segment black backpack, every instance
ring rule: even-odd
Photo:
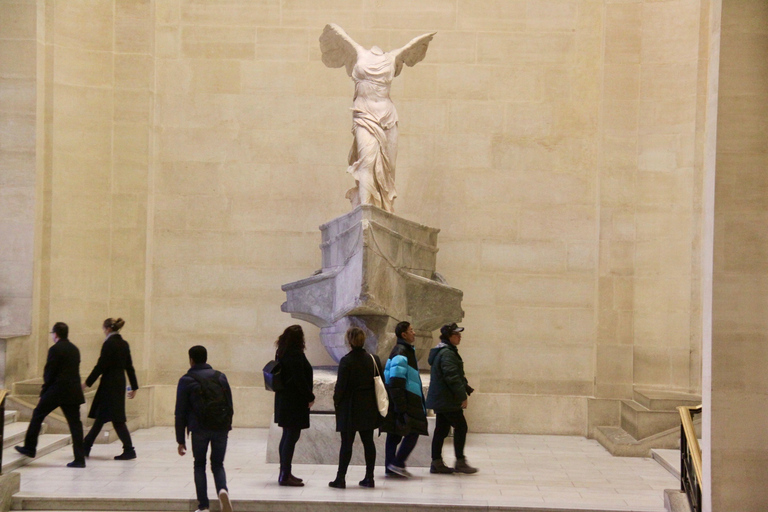
[[[200,384],[200,388],[196,392],[200,399],[200,408],[196,411],[198,422],[203,429],[214,431],[220,431],[229,430],[232,424],[233,410],[229,402],[226,391],[220,381],[221,372],[215,371],[214,375],[207,379],[200,376],[193,372],[187,374]]]

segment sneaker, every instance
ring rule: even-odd
[[[206,509],[198,509],[194,512],[210,512],[209,509],[205,508]]]
[[[34,450],[27,448],[23,446],[15,446],[15,450],[21,454],[27,457],[34,458],[36,455],[36,450]]]
[[[397,466],[393,464],[389,464],[386,469],[395,474],[405,478],[409,478],[413,475],[405,469],[407,468],[403,467]]]
[[[454,469],[445,465],[444,461],[441,459],[436,459],[432,461],[430,468],[430,473],[437,474],[450,474],[454,473]]]
[[[132,460],[137,458],[137,455],[134,448],[129,450],[124,450],[122,454],[119,455],[114,457],[114,460]]]
[[[227,489],[221,489],[218,494],[219,499],[220,503],[220,508],[221,512],[232,512],[232,507],[231,503]]]
[[[466,458],[460,458],[462,459],[457,459],[455,465],[454,470],[456,473],[471,474],[477,473],[478,469],[471,466],[467,463]]]
[[[75,460],[67,464],[67,467],[74,468],[85,468],[86,466],[85,461],[83,460],[81,461]]]

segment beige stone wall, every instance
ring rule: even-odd
[[[768,432],[765,427],[768,422],[768,380],[765,369],[768,358],[768,325],[766,314],[768,291],[768,235],[765,229],[768,207],[767,185],[768,155],[766,124],[768,107],[768,5],[761,1],[723,0],[722,7],[716,169],[715,178],[713,306],[710,363],[711,392],[708,397],[710,428],[705,434],[705,449],[709,455],[710,510],[761,511],[768,505],[768,496],[763,477],[768,471]]]
[[[33,259],[35,203],[36,58],[36,29],[35,2],[27,0],[5,2],[2,7],[3,13],[0,22],[0,338],[30,335],[32,322]]]
[[[694,360],[701,334],[691,327],[700,298],[696,248],[701,174],[696,138],[700,111],[700,0],[618,2],[597,0],[460,0],[388,1],[234,0],[224,3],[198,0],[36,2],[45,21],[44,67],[38,81],[38,128],[45,136],[38,146],[39,293],[40,323],[68,320],[83,351],[86,370],[96,360],[103,317],[123,315],[142,381],[157,385],[155,421],[168,424],[173,385],[186,366],[186,349],[197,342],[208,346],[213,364],[227,373],[249,405],[242,424],[266,424],[271,397],[261,391],[259,369],[273,355],[273,340],[292,320],[278,309],[284,298],[279,285],[310,275],[320,264],[318,225],[349,210],[344,194],[353,181],[345,172],[350,142],[352,83],[342,70],[322,65],[317,40],[326,22],[340,23],[360,44],[394,48],[427,31],[438,31],[425,60],[397,77],[391,91],[400,116],[397,214],[440,229],[438,270],[464,293],[466,335],[462,350],[471,379],[479,390],[468,413],[474,430],[585,434],[588,420],[587,397],[628,398],[635,383],[698,390]],[[304,323],[308,336],[308,356],[315,365],[330,364],[314,327]]]

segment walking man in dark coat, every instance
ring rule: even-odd
[[[409,322],[400,322],[396,327],[397,342],[391,352],[384,371],[384,376],[390,397],[390,409],[380,430],[387,432],[385,447],[385,474],[390,475],[397,475],[408,478],[412,475],[405,469],[405,462],[415,447],[420,435],[428,435],[428,426],[421,379],[414,347],[415,333]]]
[[[57,322],[50,333],[54,343],[49,350],[44,372],[44,381],[37,407],[34,409],[26,435],[24,445],[15,447],[18,452],[29,457],[35,457],[37,444],[43,420],[59,406],[62,410],[68,423],[72,439],[74,460],[66,465],[69,467],[82,468],[86,467],[83,446],[83,428],[80,416],[80,405],[85,402],[79,371],[80,353],[77,347],[68,340],[68,326],[62,322]]]
[[[189,348],[189,358],[190,368],[186,374],[179,379],[175,409],[175,429],[179,455],[184,456],[186,452],[185,431],[191,432],[194,465],[194,479],[198,503],[197,512],[209,512],[209,499],[207,494],[206,457],[209,445],[211,449],[211,468],[220,504],[220,512],[232,512],[232,507],[228,492],[225,470],[223,466],[233,410],[232,393],[226,377],[223,373],[214,370],[207,362],[207,349],[200,345]],[[220,386],[227,404],[216,419],[219,424],[216,428],[206,424],[210,408],[206,404],[206,394],[203,390],[203,384],[209,385],[204,381],[208,381],[214,386]]]

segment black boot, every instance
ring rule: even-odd
[[[123,453],[119,455],[114,457],[114,460],[132,460],[137,458],[137,456],[134,448],[129,448],[131,449],[124,449]]]
[[[336,479],[333,481],[329,482],[329,487],[340,489],[346,489],[345,475],[340,475],[342,474],[337,473]]]

